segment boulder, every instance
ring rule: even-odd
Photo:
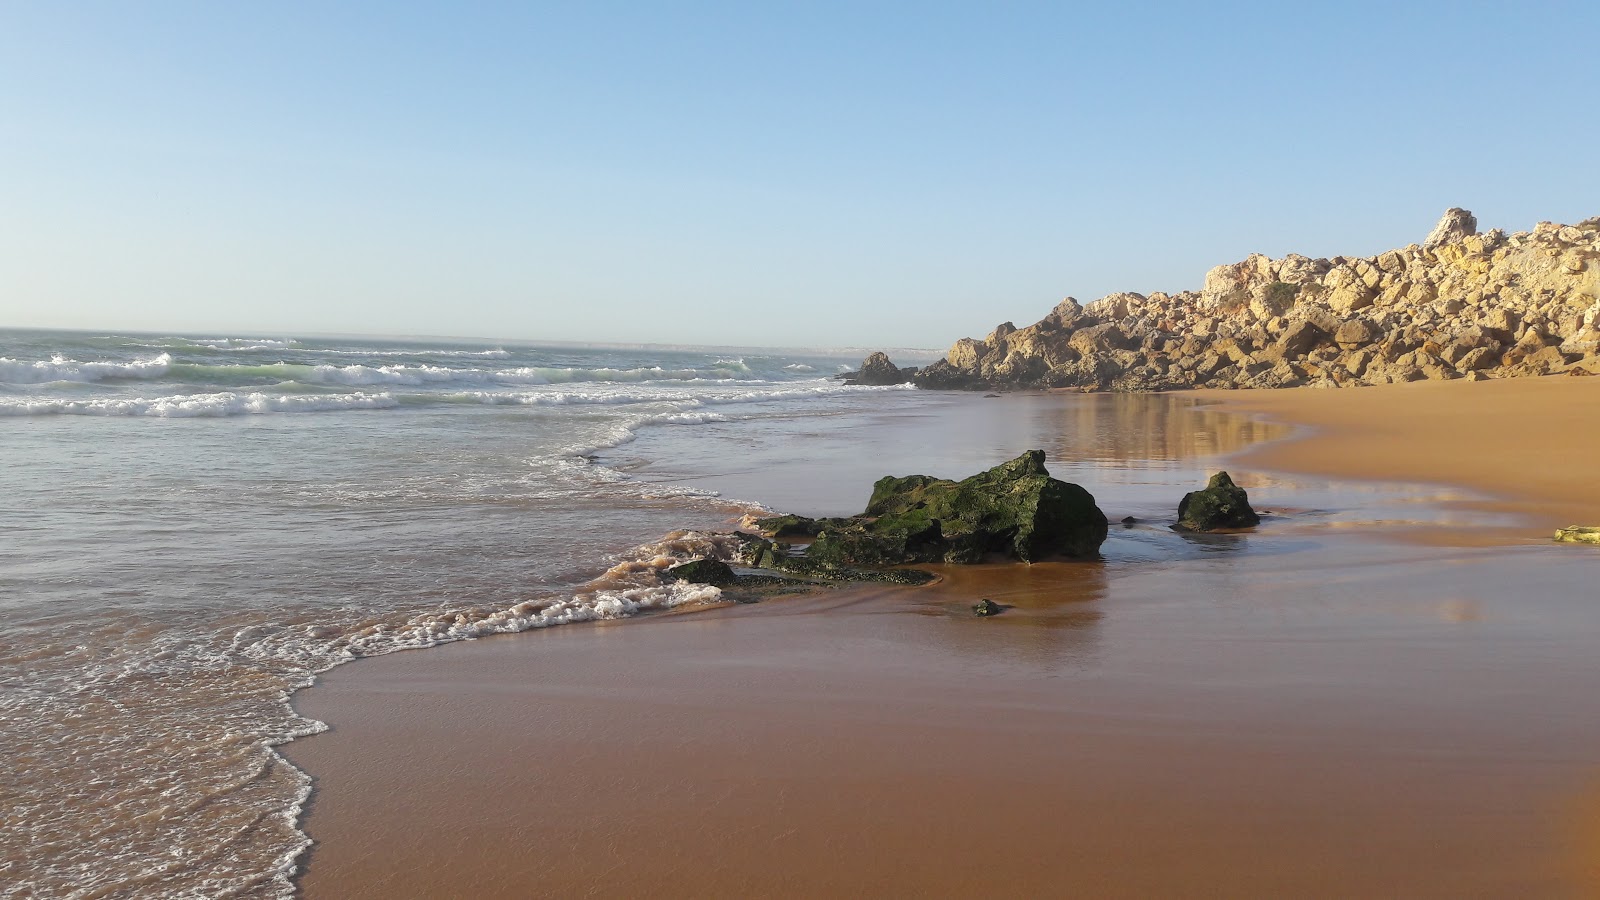
[[[670,567],[663,574],[670,579],[700,584],[719,586],[736,583],[737,577],[726,563],[712,558],[701,558]]]
[[[910,376],[892,363],[887,355],[880,351],[868,356],[850,383],[861,385],[871,385],[875,386],[903,384],[911,380]]]
[[[1341,324],[1334,334],[1334,340],[1341,349],[1348,350],[1358,349],[1374,342],[1380,335],[1379,329],[1370,322],[1363,319],[1352,319]]]
[[[921,475],[879,479],[864,514],[826,526],[806,551],[807,557],[829,565],[889,565],[908,562],[976,563],[992,552],[1029,562],[1052,556],[1094,557],[1107,534],[1108,522],[1090,494],[1082,487],[1052,478],[1044,466],[1044,451],[1032,450],[1011,461],[958,482]]]
[[[768,538],[799,537],[814,537],[819,533],[823,523],[807,517],[790,514],[754,519],[753,526]]]
[[[1309,321],[1301,320],[1290,324],[1278,341],[1278,347],[1283,356],[1291,358],[1302,356],[1327,337],[1328,333]]]
[[[972,370],[958,368],[944,358],[918,370],[913,377],[914,383],[921,388],[935,390],[973,390],[988,387],[987,383]]]
[[[1600,544],[1600,527],[1574,525],[1556,531],[1554,537],[1555,541],[1562,542]]]
[[[1187,494],[1179,504],[1176,529],[1201,532],[1253,527],[1259,524],[1260,518],[1249,504],[1247,492],[1233,483],[1226,471],[1212,475],[1205,489]]]
[[[1459,208],[1449,208],[1422,244],[1425,249],[1432,249],[1477,234],[1477,221],[1470,211]]]

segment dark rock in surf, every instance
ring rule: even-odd
[[[1204,490],[1187,493],[1179,504],[1177,524],[1173,527],[1183,530],[1200,532],[1255,527],[1261,519],[1249,504],[1247,492],[1233,483],[1227,472],[1219,472],[1212,476]]]
[[[921,475],[879,479],[863,516],[826,523],[806,552],[806,558],[828,565],[881,566],[912,562],[976,563],[992,552],[1028,562],[1053,556],[1094,557],[1108,532],[1107,519],[1084,488],[1052,478],[1044,466],[1044,451],[1032,450],[1011,461],[958,482]]]
[[[716,559],[702,558],[670,567],[663,573],[667,578],[691,583],[721,586],[737,582],[737,576],[727,564]]]
[[[973,605],[972,611],[975,616],[982,617],[987,617],[998,615],[1003,608],[989,599],[982,599],[978,603]]]
[[[846,379],[847,383],[859,385],[879,386],[903,384],[911,380],[910,374],[894,365],[886,354],[880,351],[873,353],[866,358],[858,372]]]

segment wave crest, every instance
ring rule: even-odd
[[[165,418],[217,417],[331,410],[382,409],[398,406],[399,402],[388,393],[310,396],[304,395],[270,395],[258,392],[250,393],[220,392],[151,398],[128,398],[81,400],[57,399],[0,399],[0,415],[24,416],[33,415],[147,416]]]
[[[153,358],[123,363],[89,361],[85,362],[71,359],[59,354],[53,355],[49,361],[28,362],[0,356],[0,383],[21,384],[41,384],[55,382],[69,382],[90,383],[108,379],[140,379],[157,378],[166,374],[172,363],[171,354],[163,353]]]

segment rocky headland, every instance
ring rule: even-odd
[[[1451,208],[1424,242],[1364,258],[1313,259],[1295,254],[1274,260],[1259,254],[1208,271],[1202,290],[1167,294],[1115,293],[1084,305],[1069,296],[1038,322],[1022,328],[1004,322],[984,339],[962,338],[942,360],[908,375],[920,387],[939,389],[1072,388],[1087,390],[1153,391],[1201,387],[1221,388],[1332,387],[1465,378],[1474,379],[1600,371],[1600,216],[1571,226],[1542,222],[1529,232],[1479,231],[1473,214]],[[877,377],[898,377],[879,365]]]

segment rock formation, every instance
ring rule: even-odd
[[[901,369],[894,364],[885,353],[879,351],[871,354],[864,361],[860,370],[846,378],[848,383],[863,385],[891,385],[902,384],[910,380],[915,369],[908,371]]]
[[[916,562],[976,563],[992,552],[1029,562],[1053,556],[1093,557],[1108,534],[1107,519],[1084,488],[1049,477],[1042,451],[1032,450],[1011,461],[959,482],[922,475],[879,479],[863,516],[812,520],[790,515],[758,520],[753,524],[770,538],[787,535],[816,537],[803,553],[807,567],[876,567]],[[753,564],[783,571],[798,571],[779,545],[753,547]]]
[[[701,558],[675,565],[665,570],[664,575],[668,580],[684,581],[692,583],[719,586],[735,583],[737,579],[735,574],[725,562],[714,558]]]
[[[1226,471],[1212,475],[1205,489],[1186,494],[1180,502],[1176,527],[1180,530],[1203,532],[1254,527],[1260,523],[1260,517],[1249,504],[1247,492],[1233,483]]]
[[[1559,542],[1578,543],[1600,544],[1600,527],[1572,525],[1566,528],[1559,529],[1555,532],[1554,539]]]
[[[1600,216],[1571,226],[1541,223],[1528,233],[1476,232],[1476,219],[1466,210],[1450,209],[1424,243],[1363,258],[1310,259],[1296,254],[1274,260],[1260,254],[1208,271],[1202,290],[1171,294],[1116,293],[1084,305],[1068,297],[1040,321],[1022,328],[1004,322],[984,339],[963,338],[940,360],[912,376],[920,387],[946,389],[1045,387],[1138,391],[1199,387],[1238,388],[1359,385],[1437,379],[1600,372]]]

